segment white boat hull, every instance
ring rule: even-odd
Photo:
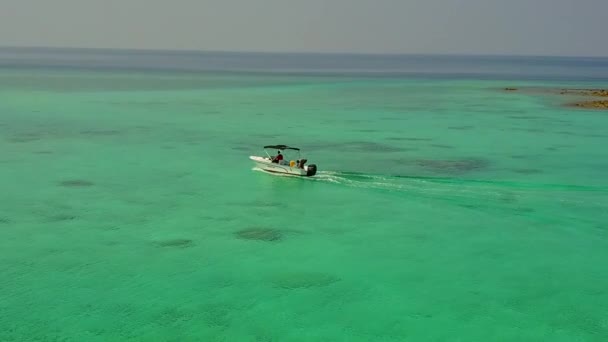
[[[257,167],[265,171],[274,173],[283,174],[293,175],[298,176],[313,176],[316,172],[316,166],[310,166],[314,168],[314,172],[306,164],[303,169],[296,166],[291,167],[288,161],[283,161],[280,163],[274,163],[268,158],[257,156],[250,156],[250,159],[254,161]]]

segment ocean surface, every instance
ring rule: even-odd
[[[1,48],[0,57],[0,341],[568,341],[608,341],[608,112],[567,107],[572,98],[559,95],[560,88],[608,88],[608,58],[279,54]],[[262,145],[285,144],[302,148],[302,155],[320,170],[313,178],[280,177],[255,170],[249,156],[263,153]]]

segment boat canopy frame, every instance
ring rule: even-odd
[[[266,145],[265,147],[264,145],[264,150],[269,159],[270,159],[274,158],[268,153],[267,149],[273,149],[281,151],[292,150],[297,152],[297,159],[299,160],[301,159],[300,148],[287,146],[288,145]]]
[[[267,145],[263,147],[265,148],[263,149],[268,149],[287,150],[293,150],[300,151],[300,149],[295,147],[291,147],[286,145]]]

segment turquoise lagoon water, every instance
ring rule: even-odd
[[[607,87],[606,61],[514,59],[449,63],[442,59],[429,62],[426,69],[410,60],[394,62],[404,73],[324,72],[342,58],[347,66],[364,70],[355,57],[335,56],[320,65],[312,63],[308,73],[286,64],[290,71],[260,68],[255,55],[239,57],[246,70],[175,70],[171,59],[137,69],[137,59],[103,64],[119,51],[95,58],[68,51],[52,58],[42,52],[9,51],[18,57],[0,59],[0,283],[0,341],[606,341],[608,337],[608,154],[608,113],[563,107],[568,100],[542,88]],[[318,164],[319,174],[313,178],[278,177],[254,170],[248,155],[261,153],[264,144],[291,144],[302,148],[310,163]],[[72,68],[66,55],[80,61],[91,57],[95,61]],[[163,60],[152,51],[135,56]],[[205,56],[183,54],[194,64]],[[504,86],[536,91],[503,92]],[[457,71],[467,66],[465,75],[448,72],[446,65]],[[213,58],[221,66],[222,55]]]

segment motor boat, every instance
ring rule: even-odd
[[[300,150],[299,148],[282,145],[268,145],[264,147],[265,156],[250,156],[250,159],[254,161],[257,167],[265,171],[273,173],[284,174],[298,176],[313,176],[317,173],[317,168],[315,164],[305,165],[308,159],[302,159],[300,156]],[[268,153],[268,149],[279,151],[273,156]]]

